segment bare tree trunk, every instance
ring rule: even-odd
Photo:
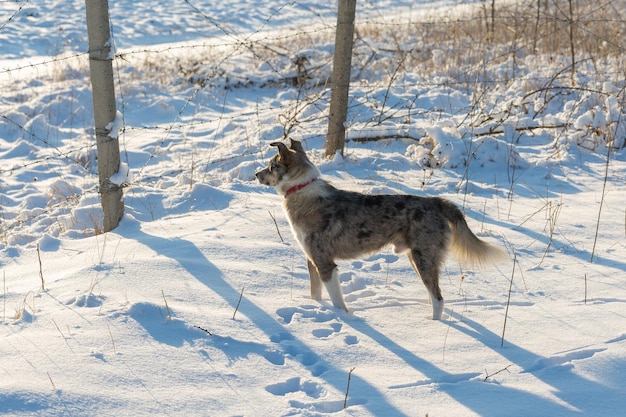
[[[492,33],[495,33],[495,0],[492,0],[491,7],[491,29]]]
[[[532,53],[535,54],[537,53],[537,49],[538,31],[541,15],[540,8],[541,10],[541,0],[537,0],[536,7],[537,8],[536,15],[534,30]]]
[[[356,0],[339,0],[335,46],[333,64],[330,109],[330,114],[325,151],[327,157],[333,157],[339,150],[343,156],[343,152],[345,141],[345,124],[347,116],[348,97],[350,78],[356,4]]]
[[[573,4],[572,0],[569,0],[569,35],[570,45],[571,67],[571,83],[572,87],[575,86],[576,64],[575,56],[574,35],[574,27],[575,23],[574,19]]]
[[[99,189],[103,211],[103,232],[107,232],[117,227],[122,216],[124,208],[122,187],[109,181],[111,177],[118,172],[120,163],[119,143],[117,132],[111,132],[112,123],[115,119],[117,112],[116,107],[112,63],[108,4],[108,0],[85,0],[89,43],[89,57],[98,158]]]

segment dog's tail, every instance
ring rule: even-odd
[[[478,238],[470,229],[462,212],[452,203],[442,199],[442,211],[444,215],[450,223],[452,230],[452,238],[450,244],[450,248],[453,255],[464,265],[482,267],[510,258],[505,251]]]

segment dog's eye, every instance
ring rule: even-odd
[[[276,162],[272,162],[271,167],[270,165],[270,169],[273,169],[271,170],[279,168],[279,164]]]

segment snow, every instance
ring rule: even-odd
[[[2,278],[0,329],[0,414],[14,416],[174,415],[221,416],[433,416],[622,415],[626,405],[625,121],[623,117],[623,78],[597,80],[580,64],[577,82],[598,87],[552,97],[530,93],[539,88],[559,59],[541,56],[524,57],[512,82],[493,90],[480,113],[473,108],[475,91],[445,82],[441,72],[427,79],[408,69],[393,83],[372,69],[352,84],[345,156],[326,159],[323,151],[328,99],[326,87],[308,89],[306,101],[299,90],[283,80],[296,75],[289,58],[278,55],[259,61],[260,50],[243,49],[244,39],[270,46],[269,39],[291,39],[295,31],[333,27],[337,2],[167,1],[110,2],[120,112],[111,128],[119,134],[123,163],[112,181],[124,188],[125,214],[118,228],[108,234],[96,234],[101,218],[84,18],[83,0],[41,2],[0,2],[0,61],[0,255]],[[507,250],[512,260],[480,270],[464,270],[451,258],[440,275],[445,304],[444,320],[432,321],[426,292],[405,258],[388,249],[367,258],[340,262],[340,280],[350,314],[310,299],[306,261],[291,233],[277,193],[255,181],[254,175],[276,151],[269,144],[287,133],[302,142],[324,177],[340,187],[361,192],[400,193],[446,197],[464,209],[471,228],[480,237]],[[472,2],[375,0],[357,4],[361,20],[391,19],[464,12]],[[300,54],[327,73],[332,44],[302,46]],[[495,74],[511,72],[506,63],[485,70]],[[433,52],[432,60],[444,62],[447,48]],[[607,139],[617,148],[608,153]]]
[[[132,173],[127,163],[121,161],[117,172],[109,178],[110,182],[118,186],[126,186],[132,182]]]
[[[119,138],[119,131],[124,128],[124,119],[122,113],[118,110],[114,119],[104,127],[110,132],[108,136],[115,139]]]

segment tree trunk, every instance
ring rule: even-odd
[[[110,132],[117,113],[116,108],[112,61],[108,4],[108,0],[85,0],[89,45],[89,57],[93,102],[98,159],[99,189],[103,211],[103,232],[107,232],[117,227],[122,216],[124,208],[122,187],[109,181],[111,177],[118,172],[120,163],[119,142],[117,132]]]
[[[327,157],[332,157],[339,151],[343,154],[345,139],[345,123],[347,118],[348,98],[350,78],[356,4],[356,0],[339,0],[334,56],[333,63],[329,122],[325,148]]]

